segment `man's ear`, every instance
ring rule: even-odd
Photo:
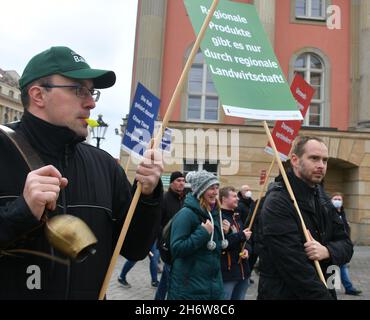
[[[28,91],[30,99],[30,105],[34,105],[40,108],[44,108],[45,104],[45,96],[42,88],[38,86],[32,86]]]
[[[299,159],[297,155],[293,153],[292,152],[290,159],[290,161],[292,168],[296,167],[298,165]]]

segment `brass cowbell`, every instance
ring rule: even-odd
[[[86,223],[79,218],[68,214],[62,214],[46,219],[46,224],[45,232],[50,244],[55,248],[62,252],[62,253],[78,262],[82,262],[90,255],[95,255],[97,239]]]

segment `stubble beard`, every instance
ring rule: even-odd
[[[303,162],[300,161],[299,164],[299,168],[300,178],[312,187],[316,185],[321,183],[324,177],[323,175],[322,178],[316,178],[312,175],[314,174],[310,174],[307,169]]]

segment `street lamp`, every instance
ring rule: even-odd
[[[98,125],[99,126],[91,127],[92,138],[97,140],[97,144],[96,145],[98,149],[100,146],[100,140],[105,138],[104,137],[108,127],[108,124],[103,121],[102,119],[102,115],[100,114],[99,113],[97,121]]]

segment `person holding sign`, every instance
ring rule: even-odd
[[[41,162],[40,168],[31,172],[10,139],[0,133],[0,177],[0,283],[0,299],[97,299],[103,281],[136,186],[131,187],[124,172],[115,159],[104,151],[83,142],[88,134],[88,125],[86,121],[99,98],[101,89],[113,86],[116,79],[115,72],[90,68],[83,57],[67,47],[53,47],[32,57],[19,80],[22,101],[25,111],[21,121],[12,125],[14,132],[30,145]],[[135,179],[142,184],[142,193],[121,253],[130,260],[141,260],[146,256],[157,234],[160,222],[160,203],[162,196],[160,177],[163,167],[162,161],[153,150],[148,150],[142,163],[138,165]],[[64,213],[77,217],[85,222],[97,239],[96,253],[79,263],[68,259],[59,251],[50,245],[44,233],[44,220]],[[65,266],[57,261],[68,261]],[[15,250],[24,250],[14,255]],[[81,230],[74,230],[78,235]]]
[[[291,167],[287,172],[288,178],[293,190],[306,225],[312,240],[306,241],[303,233],[302,226],[281,176],[277,177],[274,184],[269,188],[261,213],[262,241],[262,247],[260,251],[260,277],[258,291],[258,299],[336,299],[333,283],[328,282],[328,289],[321,281],[315,269],[313,261],[318,259],[324,274],[327,278],[332,275],[332,265],[340,266],[346,263],[351,259],[353,252],[353,245],[344,229],[343,223],[338,216],[323,188],[322,183],[326,173],[328,157],[328,149],[321,139],[314,137],[300,137],[294,145],[290,159]]]

